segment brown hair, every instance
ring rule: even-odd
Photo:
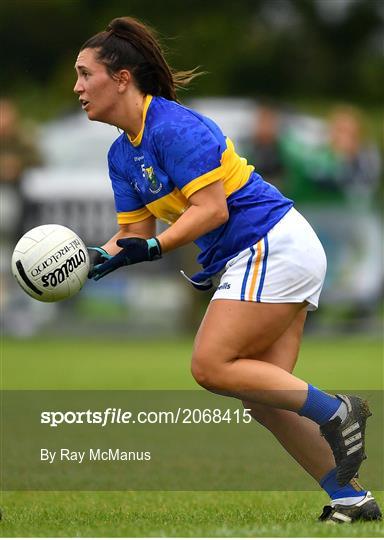
[[[80,51],[88,48],[97,49],[97,59],[104,64],[112,77],[119,69],[129,69],[133,75],[139,89],[145,94],[150,94],[163,97],[170,100],[178,101],[176,93],[177,89],[187,86],[193,79],[204,73],[196,72],[197,68],[185,71],[175,71],[169,66],[164,57],[164,53],[157,38],[155,31],[138,20],[131,17],[120,17],[112,20],[105,30],[93,36],[82,45]]]

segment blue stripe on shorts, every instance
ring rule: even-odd
[[[262,269],[257,295],[256,301],[261,303],[261,295],[264,283],[265,276],[266,272],[267,264],[268,250],[269,252],[268,239],[266,235],[264,238],[264,253]]]
[[[241,301],[245,301],[245,294],[247,282],[249,275],[253,258],[255,253],[254,246],[250,247],[251,254],[248,260],[245,274],[243,279],[241,291]]]

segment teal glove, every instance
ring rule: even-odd
[[[107,253],[103,248],[99,247],[87,247],[88,252],[90,261],[90,267],[88,275],[88,278],[93,278],[93,274],[95,267],[102,264],[113,257]]]
[[[123,249],[118,254],[113,257],[109,257],[109,259],[101,264],[97,264],[92,271],[92,278],[97,281],[106,275],[120,267],[134,264],[145,261],[150,261],[160,259],[162,255],[161,245],[157,238],[152,238],[147,240],[140,238],[133,237],[131,238],[125,238],[117,240],[116,244]]]

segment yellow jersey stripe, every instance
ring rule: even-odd
[[[222,179],[223,181],[223,168],[224,167],[220,166],[216,168],[193,180],[183,187],[181,191],[186,198],[188,198],[194,193],[210,184]]]
[[[189,205],[188,201],[178,188],[175,188],[172,192],[146,205],[151,214],[169,224],[173,223],[182,215]]]
[[[132,145],[136,147],[140,145],[142,140],[143,135],[145,126],[145,122],[148,109],[153,97],[152,95],[148,94],[145,99],[144,104],[142,121],[141,128],[139,132],[136,137],[132,139],[127,133],[128,138]]]
[[[248,298],[249,301],[252,301],[255,289],[260,263],[261,257],[261,245],[262,241],[260,240],[257,244],[257,254],[256,259],[254,264],[254,268],[253,272],[252,279],[249,291]]]
[[[247,160],[239,156],[235,151],[233,143],[228,137],[226,139],[227,147],[222,156],[221,161],[223,169],[224,188],[227,197],[245,185],[254,169],[254,167],[247,164]]]
[[[134,211],[117,213],[117,221],[119,225],[123,224],[127,224],[134,223],[144,220],[152,215],[150,211],[145,207]]]
[[[196,178],[184,186],[181,190],[184,195],[188,198],[194,193],[210,184],[219,180],[223,181],[224,190],[227,198],[233,193],[245,185],[254,169],[254,167],[247,164],[246,159],[239,157],[236,153],[232,141],[227,137],[227,148],[223,153],[220,162],[220,166]]]

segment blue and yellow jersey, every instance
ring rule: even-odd
[[[229,221],[195,241],[202,251],[197,260],[204,268],[204,277],[220,272],[228,260],[263,237],[294,204],[254,172],[254,168],[236,153],[232,141],[224,136],[219,127],[210,119],[173,101],[147,95],[145,102],[142,127],[135,140],[123,133],[113,144],[108,155],[109,170],[115,199],[118,224],[126,224],[138,222],[152,215],[170,224],[176,221],[189,206],[188,199],[198,190],[216,181],[223,182],[229,210]]]

